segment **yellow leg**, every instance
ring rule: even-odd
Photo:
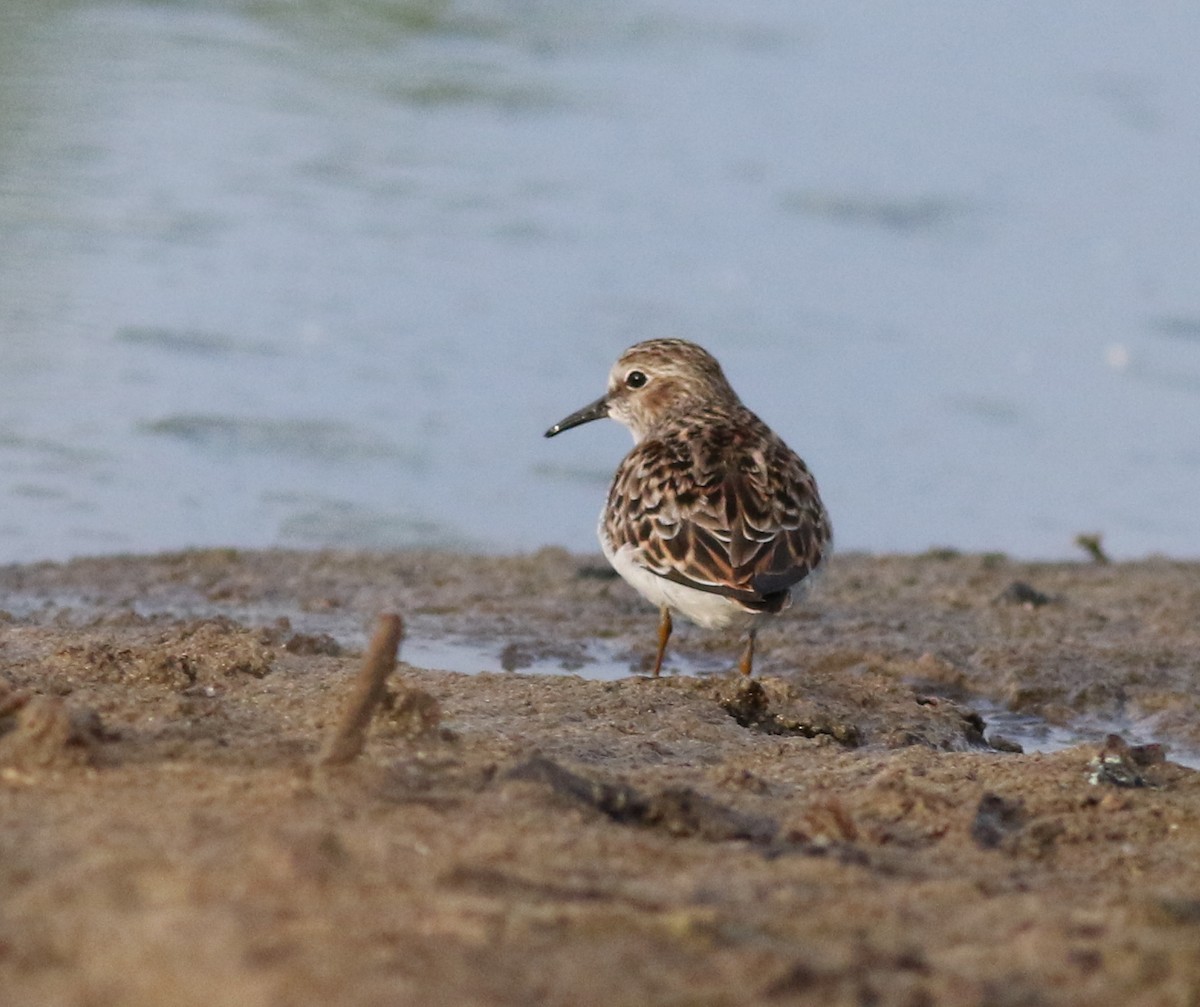
[[[668,608],[662,606],[658,634],[658,649],[652,673],[654,677],[659,677],[665,654],[666,647],[673,629],[672,622]]]
[[[743,652],[739,665],[740,673],[744,676],[750,676],[752,671],[755,641],[755,630],[751,629],[749,632],[746,646]]]

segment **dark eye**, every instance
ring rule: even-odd
[[[648,380],[646,375],[642,372],[638,370],[632,370],[626,377],[625,382],[627,386],[632,389],[642,388]]]

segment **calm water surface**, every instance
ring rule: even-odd
[[[1075,533],[1099,530],[1114,555],[1200,555],[1200,108],[1200,6],[1167,0],[1150,9],[1114,2],[996,5],[670,0],[600,4],[279,0],[127,3],[5,0],[0,26],[0,562],[201,545],[449,546],[511,552],[553,543],[588,550],[608,475],[629,444],[623,429],[600,423],[547,442],[542,430],[600,393],[609,364],[627,343],[654,336],[690,336],[716,352],[742,396],[807,458],[819,478],[844,549],[915,550],[944,545],[1041,557],[1072,556]]]

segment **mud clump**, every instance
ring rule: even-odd
[[[860,732],[854,724],[820,718],[806,719],[787,715],[774,709],[766,691],[757,679],[741,679],[732,689],[722,692],[718,698],[719,705],[741,726],[767,734],[797,736],[811,739],[826,736],[847,747],[857,747],[861,742]]]
[[[1019,800],[1010,800],[989,792],[981,797],[970,830],[972,838],[981,848],[994,849],[998,847],[1008,838],[1020,832],[1026,823],[1027,817],[1023,803]]]
[[[1024,581],[1017,580],[1010,583],[995,599],[998,604],[1006,604],[1019,606],[1030,609],[1040,608],[1051,603],[1054,599]]]
[[[59,697],[10,693],[0,698],[0,767],[21,770],[67,768],[93,764],[97,747],[105,733],[98,714],[92,709],[72,709]]]
[[[384,695],[379,712],[376,716],[377,730],[386,735],[411,740],[415,740],[438,733],[443,717],[441,707],[437,699],[430,693],[417,688],[403,688],[389,691]]]
[[[48,660],[48,672],[68,683],[87,682],[136,686],[149,685],[182,691],[197,686],[221,686],[240,676],[263,678],[271,672],[275,657],[274,651],[264,640],[264,633],[247,629],[229,619],[209,619],[172,630],[148,645],[123,645],[115,639],[102,639],[61,648]]]
[[[283,647],[288,653],[300,655],[313,656],[319,655],[336,657],[343,656],[343,648],[333,637],[326,633],[316,634],[292,633],[283,642]]]
[[[533,757],[510,768],[503,779],[529,782],[543,786],[555,795],[599,812],[617,823],[658,829],[677,837],[696,837],[710,841],[747,840],[756,843],[766,843],[775,838],[780,829],[778,823],[770,818],[742,813],[688,787],[672,787],[646,793],[625,783],[595,778],[574,772],[544,757]]]
[[[1108,734],[1104,744],[1090,765],[1089,783],[1095,786],[1104,785],[1127,788],[1137,788],[1157,785],[1156,776],[1152,767],[1160,766],[1165,762],[1166,752],[1161,744],[1130,745],[1118,734]]]

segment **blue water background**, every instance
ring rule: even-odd
[[[616,424],[594,424],[548,442],[542,430],[600,393],[611,362],[628,343],[660,335],[694,338],[716,353],[742,396],[810,462],[829,504],[841,548],[907,552],[939,545],[1041,558],[1077,555],[1075,534],[1100,531],[1114,556],[1200,554],[1200,6],[1167,0],[1150,7],[1100,0],[1004,4],[667,0],[597,3],[281,0],[114,3],[7,0],[0,13],[0,562],[206,545],[392,548],[429,545],[508,552],[555,544],[590,550],[606,481],[630,441]]]

